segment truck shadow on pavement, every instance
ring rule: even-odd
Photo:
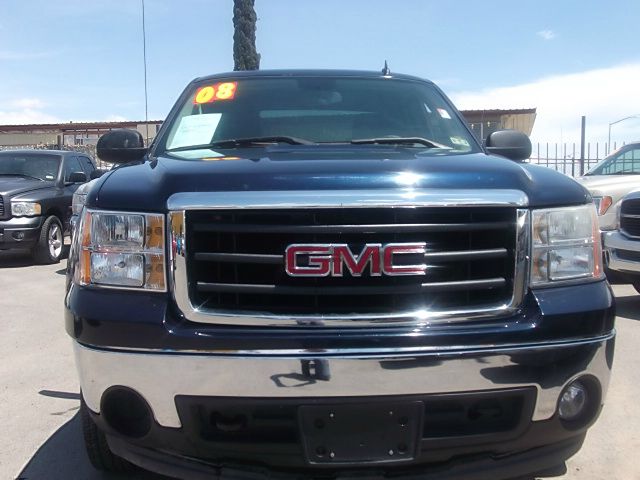
[[[8,252],[0,251],[0,268],[19,268],[34,265],[34,261],[28,252]]]
[[[171,478],[140,470],[134,473],[126,474],[112,474],[98,471],[90,463],[86,454],[82,440],[82,429],[79,411],[55,432],[36,452],[20,473],[14,480],[67,480],[71,479],[94,480],[172,480]],[[553,477],[566,473],[566,468],[561,471],[550,473]],[[514,480],[537,480],[533,477],[526,476]]]
[[[58,429],[35,453],[24,468],[16,478],[16,480],[67,480],[71,479],[94,480],[171,480],[170,478],[142,471],[124,475],[110,474],[98,471],[91,465],[85,452],[82,440],[82,430],[79,413],[76,413],[72,418]]]
[[[13,251],[10,252],[0,251],[0,269],[5,268],[20,268],[32,266],[39,266],[34,261],[29,251],[21,251],[17,252]],[[69,250],[70,248],[68,244],[63,247],[61,261],[65,260],[68,256]]]

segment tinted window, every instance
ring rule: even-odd
[[[84,172],[84,170],[76,157],[66,157],[64,165],[64,181],[68,183],[71,173],[78,172]]]
[[[86,174],[88,179],[89,178],[91,174],[95,169],[95,167],[93,163],[90,158],[83,156],[78,157],[78,158],[83,168],[83,170]]]
[[[31,177],[43,180],[54,180],[57,178],[60,161],[59,157],[54,155],[14,153],[6,154],[0,155],[0,175],[10,175]]]

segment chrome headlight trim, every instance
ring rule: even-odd
[[[85,287],[103,289],[110,289],[160,293],[167,292],[167,267],[165,215],[160,213],[90,209],[84,208],[78,225],[77,232],[74,236],[72,248],[77,256],[77,261],[74,267],[74,282],[79,285]],[[91,253],[101,253],[143,255],[145,263],[144,283],[139,287],[106,284],[93,282],[91,278]],[[97,245],[93,243],[93,237],[91,229],[91,223],[94,215],[119,215],[142,216],[144,220],[145,238],[141,249],[131,245]],[[162,275],[156,279],[161,281],[162,287],[148,286],[155,271],[155,275]],[[149,222],[150,218],[154,218],[154,222]],[[149,265],[151,270],[145,268]],[[153,225],[159,221],[159,225]],[[149,231],[150,227],[153,231]]]
[[[604,270],[602,262],[602,248],[596,207],[594,203],[584,205],[538,209],[532,209],[531,232],[531,269],[529,282],[532,288],[541,288],[571,285],[603,280],[604,276]],[[567,274],[554,279],[552,273],[552,261],[560,262],[562,258],[558,252],[564,250],[582,250],[586,253],[589,270],[585,269],[583,273]],[[564,227],[563,223],[553,224],[551,219],[557,214],[565,215],[575,213],[574,236],[567,238],[559,238],[553,227]],[[580,214],[584,218],[577,218]],[[585,231],[580,233],[580,228]]]

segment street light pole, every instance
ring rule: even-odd
[[[611,127],[616,124],[620,123],[629,119],[636,118],[640,118],[640,114],[633,114],[635,115],[628,116],[610,123],[608,125],[608,139],[607,150],[607,154],[609,154],[611,149]]]

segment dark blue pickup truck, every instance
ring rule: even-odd
[[[98,180],[87,195],[70,254],[65,302],[67,331],[73,339],[81,386],[84,437],[89,457],[98,469],[120,471],[137,466],[179,478],[357,478],[498,479],[549,471],[577,452],[604,403],[614,351],[614,300],[604,275],[596,213],[589,193],[572,179],[542,167],[519,162],[531,154],[529,138],[515,131],[494,132],[482,146],[470,132],[456,108],[432,82],[404,75],[353,71],[259,71],[222,74],[194,80],[184,91],[148,150],[137,131],[116,130],[99,139],[98,154],[104,160],[121,164]]]

